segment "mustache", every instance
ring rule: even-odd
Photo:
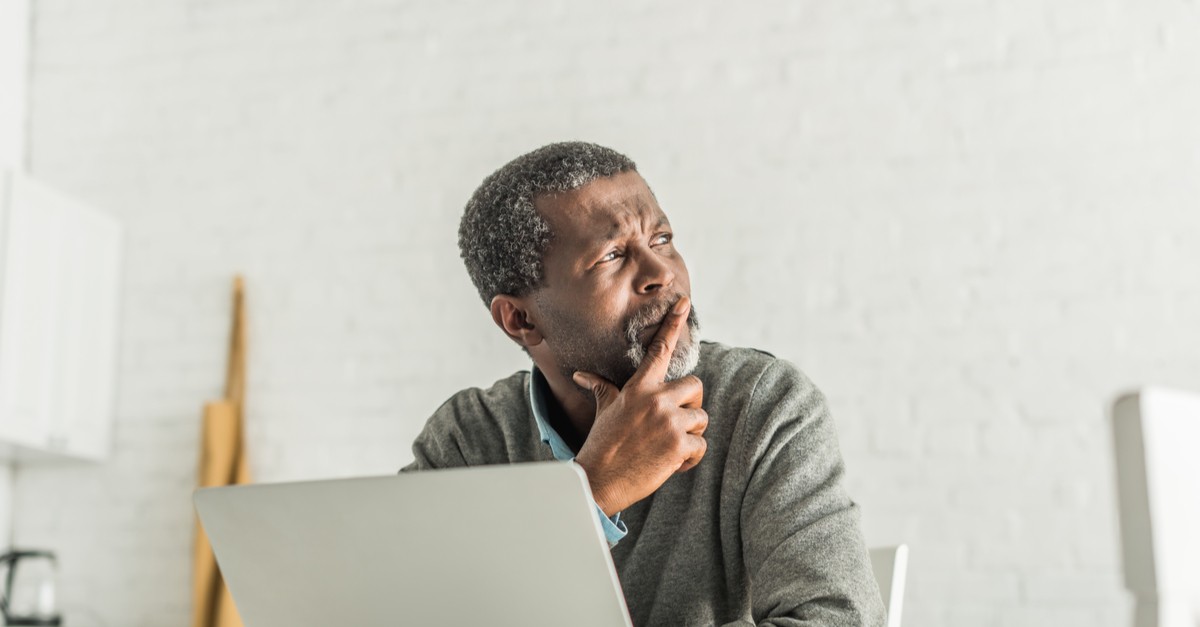
[[[631,344],[638,343],[640,334],[648,327],[661,323],[666,315],[683,296],[682,294],[675,294],[660,301],[649,303],[630,316],[625,325],[625,339]],[[693,313],[689,311],[689,323]]]

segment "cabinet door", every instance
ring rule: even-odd
[[[5,238],[0,248],[3,273],[0,277],[0,437],[17,444],[45,447],[53,419],[58,350],[56,337],[59,293],[56,282],[60,272],[62,210],[54,205],[39,206],[37,190],[31,187],[23,177],[12,175],[10,181],[8,209],[5,218]]]
[[[115,393],[116,353],[120,231],[114,221],[100,213],[80,207],[67,207],[68,213],[61,224],[63,245],[59,262],[57,283],[59,312],[56,318],[58,365],[56,392],[52,404],[53,421],[49,435],[49,448],[78,457],[96,459],[107,457]]]
[[[5,233],[0,250],[0,412],[0,439],[37,452],[86,459],[100,459],[107,455],[114,409],[120,233],[117,223],[108,216],[68,198],[22,175],[12,174]]]

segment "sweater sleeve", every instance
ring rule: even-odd
[[[859,510],[842,488],[844,469],[835,431],[823,394],[796,368],[784,360],[775,360],[763,371],[752,393],[747,415],[759,426],[750,444],[753,454],[741,508],[742,548],[752,592],[752,615],[758,625],[784,627],[883,626],[884,610],[860,526]]]

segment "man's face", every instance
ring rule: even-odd
[[[596,180],[572,192],[540,196],[534,204],[555,234],[544,259],[545,285],[533,295],[544,340],[560,370],[568,379],[576,371],[594,372],[622,387],[636,370],[669,308],[683,296],[690,296],[690,280],[684,260],[675,247],[671,226],[640,174],[631,171]],[[668,371],[667,379],[681,378],[693,370],[699,358],[699,325],[693,309],[689,314],[687,327],[681,332]]]

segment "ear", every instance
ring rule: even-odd
[[[501,294],[493,298],[490,305],[490,310],[494,321],[499,328],[514,341],[526,349],[541,343],[544,338],[539,330],[531,321],[527,307],[523,299],[509,295]]]

